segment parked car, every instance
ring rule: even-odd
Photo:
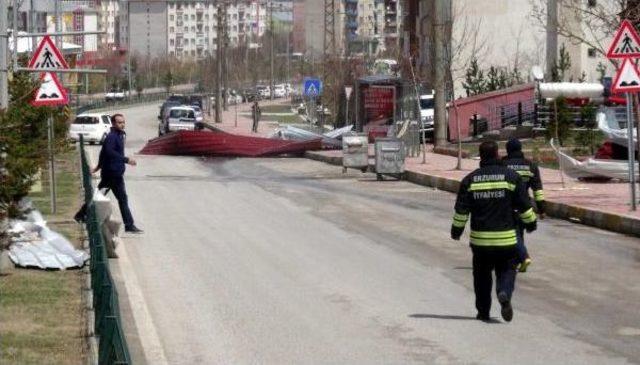
[[[243,101],[244,102],[252,102],[261,100],[261,97],[259,93],[254,89],[246,89],[242,91]]]
[[[117,90],[113,89],[111,90],[105,94],[105,101],[109,102],[110,101],[121,101],[125,99],[129,94],[129,92],[127,91]]]
[[[430,94],[426,94],[420,95],[420,116],[421,122],[420,135],[421,139],[424,131],[425,136],[433,137],[434,123],[434,94],[432,91]]]
[[[107,114],[95,113],[84,113],[77,116],[76,117],[70,126],[68,134],[68,138],[74,142],[79,140],[81,134],[84,140],[91,144],[98,143],[102,143],[109,132],[112,125],[111,117]]]
[[[284,84],[279,84],[274,86],[274,97],[277,98],[282,98],[286,97],[287,94],[286,87]]]
[[[166,133],[182,130],[195,130],[197,121],[196,112],[193,107],[187,106],[174,106],[169,109],[166,117],[161,120],[158,127],[158,134],[161,136]]]
[[[195,116],[196,122],[203,122],[204,120],[204,115],[201,108],[197,105],[189,105],[189,107],[193,109],[195,113]]]
[[[271,97],[271,92],[270,87],[262,85],[258,85],[256,88],[256,90],[260,96],[264,99],[270,99]]]

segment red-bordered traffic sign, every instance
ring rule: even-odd
[[[64,69],[68,69],[69,67],[64,58],[49,36],[47,34],[39,43],[37,49],[29,63],[29,68],[38,69],[47,68]]]
[[[619,58],[640,57],[640,37],[631,23],[625,19],[622,22],[607,53],[607,58]]]
[[[633,62],[630,58],[625,58],[621,66],[618,70],[616,76],[612,85],[612,92],[617,93],[640,91],[640,72]]]
[[[34,100],[30,103],[34,106],[49,106],[64,105],[68,104],[68,95],[66,91],[62,86],[55,74],[50,72],[43,72],[40,77],[41,85],[35,95]]]

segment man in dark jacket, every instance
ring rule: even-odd
[[[533,192],[534,199],[537,207],[537,213],[542,220],[545,215],[545,201],[542,183],[539,170],[537,165],[523,156],[521,143],[518,139],[512,138],[506,143],[507,156],[503,158],[503,163],[509,168],[517,172],[525,185],[525,190],[527,194],[530,188]],[[518,239],[517,248],[520,272],[525,272],[532,261],[526,248],[524,241],[524,226],[520,223],[517,227],[517,237]]]
[[[511,321],[513,316],[511,299],[515,283],[517,258],[516,253],[516,219],[522,220],[528,232],[536,230],[536,216],[531,206],[521,179],[516,172],[503,165],[498,159],[498,145],[494,142],[483,142],[479,148],[481,160],[480,167],[465,177],[462,182],[457,197],[451,232],[452,239],[459,240],[464,230],[467,220],[471,219],[470,245],[473,255],[473,266],[474,288],[476,298],[477,318],[487,322],[490,318],[492,279],[492,270],[496,275],[496,289],[498,300],[501,306],[501,315],[505,321]],[[513,211],[520,213],[518,217],[514,216]]]
[[[110,132],[105,139],[99,157],[98,165],[94,171],[100,169],[101,171],[101,180],[98,186],[99,189],[106,188],[113,192],[118,202],[126,232],[135,233],[142,233],[143,231],[135,226],[133,218],[128,205],[128,199],[124,181],[125,163],[133,166],[137,165],[135,160],[124,155],[125,131],[125,117],[121,114],[116,114],[112,116],[112,127]]]

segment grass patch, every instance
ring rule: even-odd
[[[276,105],[268,105],[260,106],[261,111],[264,113],[290,113],[291,111],[291,105],[287,104],[285,105],[280,104]]]
[[[79,270],[57,271],[47,271],[31,269],[16,269],[9,275],[0,278],[0,363],[9,365],[18,364],[79,364],[85,362],[86,352],[86,342],[83,335],[84,323],[81,296],[83,273]],[[50,209],[48,171],[42,170],[42,192],[30,195],[35,207],[42,212],[50,228],[62,234],[77,247],[81,246],[83,235],[81,227],[72,221],[72,217],[81,202],[82,192],[78,151],[72,150],[56,157],[57,213],[52,215]]]

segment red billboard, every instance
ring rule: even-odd
[[[395,97],[395,86],[371,86],[362,90],[364,113],[365,119],[363,125],[384,125],[392,123],[394,115]]]

